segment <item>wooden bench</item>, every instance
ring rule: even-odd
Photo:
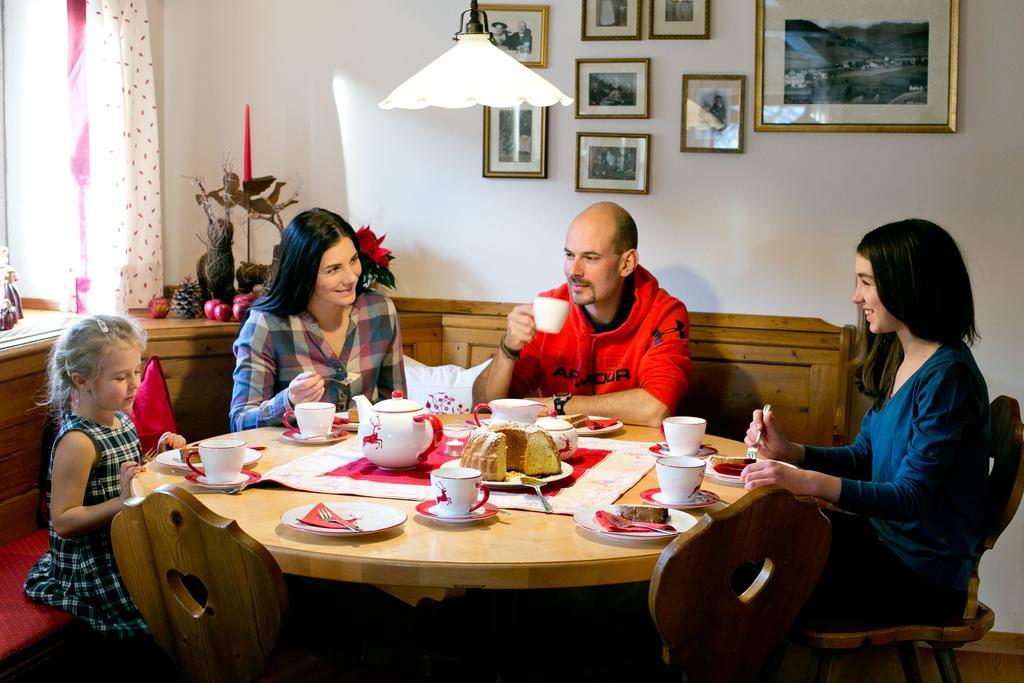
[[[696,370],[680,411],[708,418],[710,433],[738,439],[745,434],[753,409],[770,402],[778,420],[790,438],[798,442],[826,446],[846,444],[849,431],[850,397],[850,361],[855,331],[853,326],[838,327],[815,318],[691,312],[690,347]],[[406,354],[428,365],[453,363],[467,368],[492,357],[506,328],[506,316],[515,304],[432,299],[394,298],[401,317],[403,343]]]

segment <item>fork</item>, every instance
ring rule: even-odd
[[[321,519],[325,521],[339,524],[351,531],[361,531],[360,527],[354,523],[342,518],[326,508],[321,508],[316,512]]]
[[[758,445],[762,432],[762,428],[757,431],[754,444],[747,448],[746,457],[750,459],[756,459],[759,446]],[[767,415],[771,410],[771,404],[764,404],[762,411],[762,424]]]
[[[617,514],[608,512],[605,517],[617,527],[639,527],[647,529],[651,531],[668,534],[679,534],[678,530],[672,529],[661,528],[652,523],[630,520]]]
[[[157,453],[157,449],[155,447],[149,449],[140,455],[139,463],[140,467],[145,465],[152,461],[155,457]]]

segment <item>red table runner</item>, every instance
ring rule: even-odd
[[[416,485],[430,485],[430,472],[445,463],[454,459],[443,454],[443,443],[429,453],[426,461],[411,469],[401,470],[388,470],[377,466],[364,457],[325,473],[323,476],[347,477],[356,480],[366,480],[386,483]],[[544,489],[545,495],[554,496],[577,481],[584,473],[602,461],[612,451],[600,449],[579,448],[573,456],[566,462],[572,466],[573,470],[570,476],[562,480],[546,485]]]

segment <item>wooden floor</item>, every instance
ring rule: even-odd
[[[905,679],[895,647],[881,647],[844,656],[833,666],[832,683],[904,683]],[[965,651],[955,653],[964,682],[1002,683],[1019,683],[1024,681],[1024,656],[1007,654]],[[784,683],[803,682],[808,662],[808,651],[798,646],[790,645],[779,673],[779,681]],[[940,683],[941,679],[930,648],[926,646],[919,646],[918,655],[924,683]]]

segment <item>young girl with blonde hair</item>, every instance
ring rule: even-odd
[[[49,472],[49,549],[31,569],[23,587],[29,598],[72,613],[105,639],[121,640],[148,635],[148,629],[117,572],[110,537],[110,523],[131,493],[131,480],[143,467],[140,439],[128,413],[140,383],[141,356],[146,342],[145,333],[131,320],[111,315],[94,315],[79,319],[67,329],[55,343],[49,357],[47,403],[59,429],[51,453]],[[186,441],[179,434],[165,433],[159,440],[158,451],[182,447]]]

